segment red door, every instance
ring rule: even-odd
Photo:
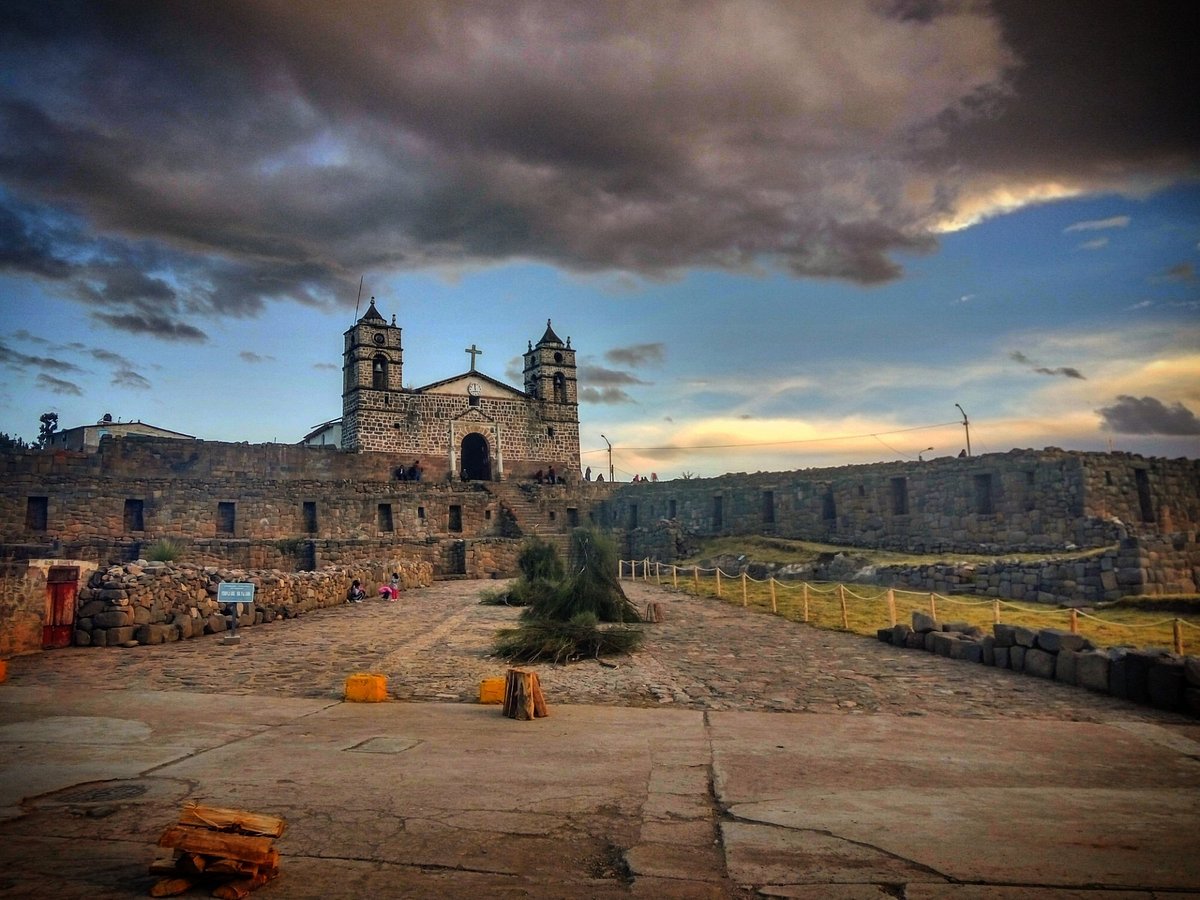
[[[72,642],[79,571],[77,567],[56,567],[50,569],[47,580],[46,615],[43,630],[43,649],[50,649],[70,646]]]

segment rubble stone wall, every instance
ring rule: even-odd
[[[280,618],[293,618],[311,610],[344,604],[353,578],[358,578],[370,595],[395,572],[399,573],[404,590],[427,586],[432,582],[432,568],[427,562],[399,559],[295,573],[140,561],[97,569],[79,591],[74,643],[79,646],[124,646],[170,642],[225,631],[229,618],[217,600],[219,583],[223,581],[255,584],[254,604],[239,607],[238,627],[247,627]]]

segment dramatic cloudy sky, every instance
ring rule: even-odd
[[[580,353],[582,462],[600,468],[607,434],[619,477],[655,471],[662,477],[956,454],[966,443],[958,405],[969,414],[974,453],[1047,446],[1195,456],[1200,448],[1200,115],[1196,4],[1145,0],[616,2],[396,3],[292,0],[70,3],[9,2],[0,8],[0,431],[33,439],[41,412],[57,411],[63,428],[93,422],[106,412],[210,439],[291,442],[340,411],[340,334],[352,324],[359,285],[405,328],[405,383],[416,387],[466,370],[465,346],[481,347],[480,370],[519,385],[518,357],[549,319]]]

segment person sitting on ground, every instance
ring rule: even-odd
[[[347,594],[346,603],[357,603],[362,602],[366,595],[362,587],[359,579],[354,579],[350,588]]]

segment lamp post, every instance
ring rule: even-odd
[[[918,462],[923,462],[923,453],[931,451],[935,448],[931,446],[926,448],[918,453]]]
[[[612,446],[611,444],[605,435],[601,434],[601,436],[606,442],[608,450],[608,457],[609,479],[610,483],[614,480],[614,476],[612,460]]]
[[[963,417],[962,423],[964,427],[966,438],[966,452],[968,457],[972,456],[971,449],[969,431],[969,421],[967,415],[959,403],[955,403],[956,409],[957,407]]]

